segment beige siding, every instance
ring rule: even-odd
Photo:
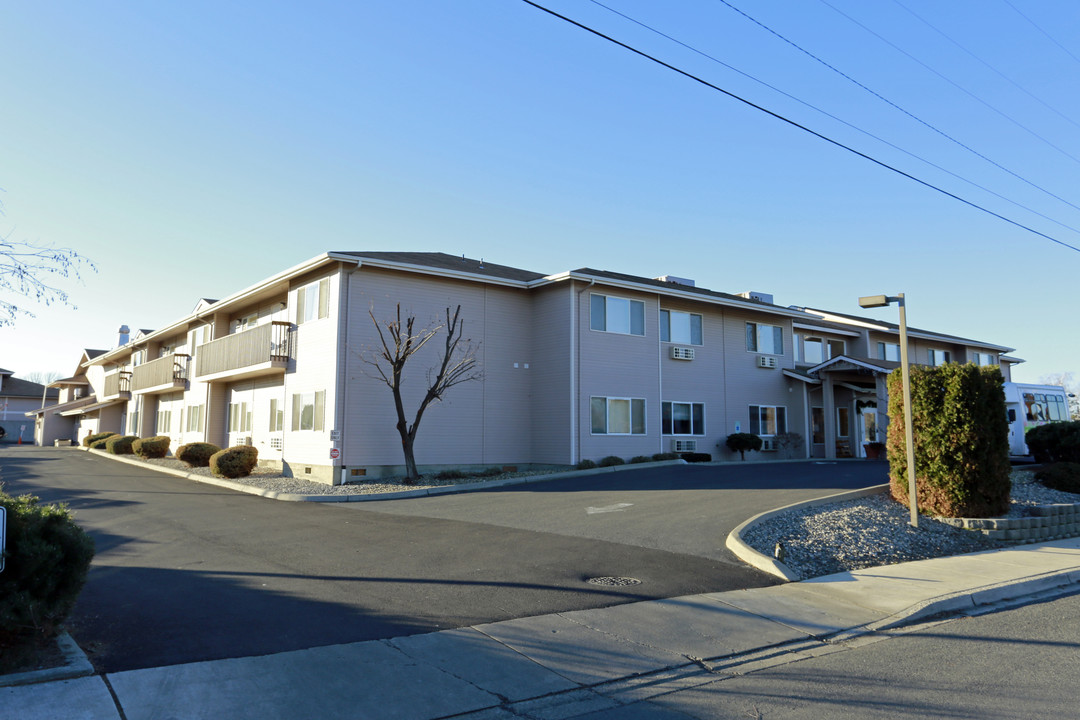
[[[571,436],[571,299],[576,297],[578,288],[566,283],[534,292],[531,313],[531,327],[534,361],[529,369],[531,384],[531,399],[530,410],[532,439],[531,456],[533,462],[543,464],[573,464]]]

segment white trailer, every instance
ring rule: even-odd
[[[1070,420],[1068,405],[1068,394],[1062,386],[1028,384],[1005,382],[1004,389],[1009,425],[1010,456],[1030,456],[1030,452],[1024,439],[1026,433],[1030,428],[1049,423]]]

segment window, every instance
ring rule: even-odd
[[[949,362],[950,360],[950,355],[949,351],[934,349],[930,349],[928,352],[929,363],[933,366],[939,366]]]
[[[824,361],[824,343],[822,339],[818,338],[806,338],[803,342],[803,357],[805,362],[811,364],[818,364]]]
[[[297,309],[296,324],[300,324],[329,316],[329,278],[323,278],[322,280],[311,283],[297,290]]]
[[[974,361],[976,365],[983,366],[994,366],[998,365],[997,357],[993,354],[989,353],[974,352]]]
[[[895,343],[877,342],[879,359],[890,361],[900,362],[900,345]]]
[[[596,294],[591,294],[590,325],[592,330],[616,333],[644,336],[644,302]]]
[[[841,438],[848,438],[850,435],[850,423],[849,408],[845,407],[839,407],[837,410],[837,435]]]
[[[234,332],[239,332],[256,327],[258,323],[258,315],[257,311],[236,319],[236,327]]]
[[[787,431],[786,422],[786,408],[782,406],[750,406],[750,420],[749,429],[750,433],[762,436],[773,436]]]
[[[676,311],[660,310],[660,341],[696,345],[702,345],[702,315]]]
[[[746,329],[747,351],[780,355],[784,354],[783,345],[783,329],[779,326],[758,323],[746,322]]]
[[[186,430],[189,432],[203,432],[203,423],[204,405],[195,405],[193,406],[188,406],[187,415],[187,425]]]
[[[662,434],[669,435],[705,435],[704,414],[704,403],[662,402]]]
[[[270,413],[269,430],[272,432],[283,430],[283,409],[276,398],[272,398],[270,402]]]
[[[592,434],[642,435],[646,433],[645,424],[645,399],[591,397]]]
[[[247,402],[235,403],[229,405],[229,417],[228,432],[250,432],[252,415]]]
[[[172,425],[171,420],[171,410],[158,410],[156,417],[156,433],[160,435],[170,434]]]
[[[307,430],[320,431],[324,430],[325,398],[325,390],[300,394],[293,394],[292,399],[292,416],[291,431],[302,431]]]

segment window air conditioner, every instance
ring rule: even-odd
[[[774,369],[778,367],[778,359],[774,356],[759,355],[757,358],[757,366],[760,368],[765,368]]]
[[[696,440],[679,439],[672,439],[672,445],[673,451],[678,453],[687,452],[696,452],[697,442]]]
[[[695,357],[695,349],[688,347],[672,346],[670,349],[670,358],[677,360],[693,360]]]

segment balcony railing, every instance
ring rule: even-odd
[[[127,370],[119,370],[105,375],[103,399],[110,399],[123,396],[130,397],[131,385],[131,371]]]
[[[188,372],[189,356],[185,354],[174,354],[136,366],[132,376],[131,385],[133,392],[144,392],[154,390],[166,391],[170,389],[183,388],[188,378]]]
[[[291,355],[292,327],[291,322],[273,321],[242,332],[229,335],[198,347],[196,353],[196,378],[202,379],[208,376],[247,375],[263,371],[280,372],[286,367]]]

